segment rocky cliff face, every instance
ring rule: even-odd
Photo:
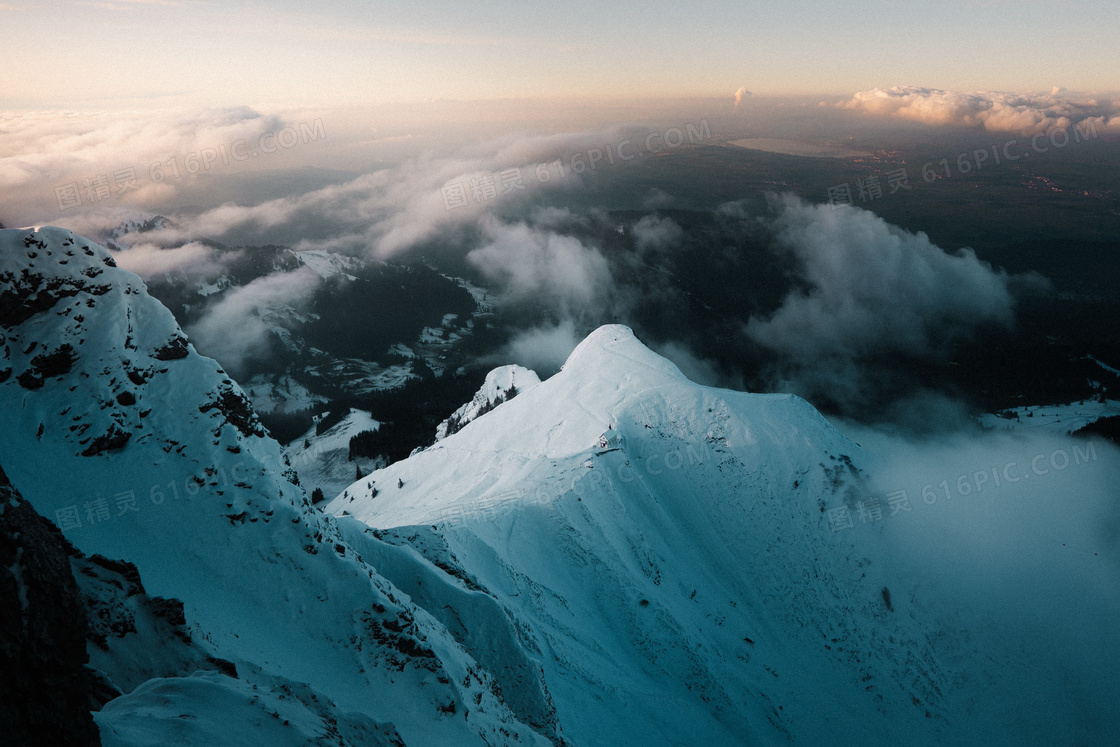
[[[208,655],[191,639],[181,601],[148,596],[135,565],[97,555],[90,557],[77,550],[52,523],[38,514],[0,470],[0,731],[9,745],[101,744],[92,713],[151,678],[184,676],[203,670],[237,678],[235,665]]]
[[[76,552],[53,525],[41,517],[10,484],[0,470],[0,733],[5,743],[15,745],[99,745],[98,732],[90,712],[95,680],[87,669],[87,623],[80,592],[71,569],[71,558]]]

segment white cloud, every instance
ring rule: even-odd
[[[205,316],[187,330],[192,341],[234,375],[238,375],[248,360],[266,352],[271,329],[262,315],[272,308],[285,306],[299,309],[304,304],[321,281],[321,277],[307,266],[292,272],[275,274],[256,279],[247,285],[227,291]]]
[[[162,248],[150,243],[138,243],[122,251],[114,253],[114,258],[118,265],[146,279],[166,273],[195,276],[201,279],[211,278],[219,274],[220,269],[214,260],[212,248],[196,241],[178,247]]]
[[[791,250],[801,266],[802,277],[809,285],[808,291],[790,293],[779,310],[765,321],[752,319],[749,330],[752,337],[771,348],[805,359],[836,355],[857,356],[883,350],[898,350],[919,354],[982,323],[1009,324],[1012,320],[1012,300],[1006,274],[996,272],[966,248],[951,256],[932,243],[924,233],[910,234],[859,208],[834,209],[826,205],[812,205],[787,197],[776,223],[779,241]]]
[[[489,216],[481,222],[486,244],[468,253],[467,260],[500,286],[504,300],[515,302],[530,301],[552,309],[565,316],[583,313],[590,308],[607,303],[613,283],[610,267],[606,259],[597,248],[585,246],[578,238],[536,228],[522,222],[507,224]]]
[[[1067,128],[1087,120],[1095,120],[1101,129],[1120,128],[1116,107],[1103,107],[1091,102],[1079,102],[1061,95],[1064,90],[1056,89],[1049,94],[1018,94],[999,92],[960,92],[918,87],[893,87],[859,92],[839,106],[872,115],[912,120],[929,124],[968,127],[980,127],[993,132],[1019,133],[1027,135]]]
[[[512,339],[505,348],[489,357],[496,364],[515,363],[535,371],[543,378],[559,370],[570,354],[583,339],[583,335],[577,333],[575,323],[570,318],[553,325],[548,324],[519,332]]]
[[[296,249],[323,249],[384,258],[398,254],[449,231],[472,226],[487,214],[510,215],[530,213],[547,223],[549,217],[539,200],[543,193],[577,189],[583,177],[570,168],[576,153],[584,163],[584,175],[591,174],[590,161],[597,158],[596,168],[626,168],[619,161],[610,167],[605,152],[617,153],[619,144],[627,140],[629,149],[641,148],[650,128],[627,125],[595,131],[535,136],[508,136],[466,146],[450,153],[428,152],[341,183],[309,190],[298,195],[249,204],[223,204],[190,216],[175,216],[180,229],[167,230],[149,239],[166,244],[204,237],[224,242],[235,236],[240,243],[294,243]],[[554,162],[561,157],[566,165],[563,177]],[[659,203],[668,198],[664,193],[656,192]],[[553,210],[553,222],[564,217]]]
[[[901,588],[918,588],[927,611],[940,615],[948,627],[968,631],[971,647],[992,657],[1006,651],[1008,665],[984,683],[988,693],[977,702],[977,722],[1002,723],[999,703],[1015,702],[1038,714],[1039,724],[1056,733],[1105,732],[1113,725],[1093,714],[1110,713],[1112,695],[1120,684],[1117,666],[1120,648],[1113,633],[1120,606],[1120,505],[1116,501],[1115,475],[1120,473],[1120,452],[1102,439],[1089,441],[1039,432],[959,432],[932,439],[910,440],[871,429],[841,425],[841,429],[877,458],[864,461],[871,468],[871,484],[865,494],[879,496],[884,513],[875,530],[855,519],[857,497],[850,500],[856,527],[843,532],[875,532],[873,562],[891,570]],[[904,490],[910,511],[890,514],[885,496]],[[1022,725],[1023,742],[1032,727]]]
[[[722,375],[717,364],[712,361],[698,356],[684,343],[672,341],[661,344],[654,343],[650,345],[652,350],[675,364],[688,379],[696,383],[707,386],[742,389],[742,380],[728,381],[726,377]]]
[[[631,234],[640,253],[665,251],[680,242],[683,236],[683,231],[675,222],[668,218],[655,215],[645,215],[631,227]]]
[[[789,196],[779,203],[780,212],[774,222],[778,243],[793,255],[803,287],[790,292],[775,312],[766,318],[752,317],[745,329],[750,339],[779,354],[785,363],[776,385],[810,395],[823,394],[836,402],[859,403],[878,383],[873,357],[896,354],[936,360],[949,343],[968,336],[982,326],[1009,326],[1014,320],[1010,277],[978,259],[972,251],[964,248],[952,255],[933,244],[924,233],[911,234],[862,209],[811,205]]]
[[[5,195],[4,220],[15,225],[54,223],[63,218],[69,223],[82,213],[119,211],[124,206],[152,206],[174,194],[191,168],[201,172],[201,152],[211,148],[215,156],[209,165],[220,163],[222,148],[228,154],[233,143],[244,140],[250,151],[263,133],[281,131],[286,124],[278,117],[259,113],[245,106],[154,114],[150,111],[83,112],[39,111],[0,114],[0,176],[0,191]],[[82,205],[59,201],[54,188],[76,184]],[[110,192],[96,191],[96,181],[105,178]],[[200,164],[186,163],[191,154]]]

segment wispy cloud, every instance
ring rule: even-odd
[[[120,267],[135,273],[144,279],[171,274],[188,275],[202,279],[208,279],[220,273],[220,268],[214,257],[214,249],[198,242],[191,242],[181,246],[162,248],[149,243],[138,243],[124,250],[114,254],[115,260]]]
[[[585,245],[577,238],[534,228],[523,222],[508,224],[488,216],[482,223],[486,243],[467,254],[467,260],[503,289],[503,294],[515,303],[533,299],[534,304],[545,304],[567,316],[597,303],[604,303],[613,285],[609,263],[599,250]]]
[[[37,111],[0,113],[0,189],[5,197],[2,219],[8,224],[21,225],[57,220],[61,209],[54,188],[74,184],[82,196],[82,208],[99,207],[111,212],[114,208],[151,206],[173,195],[181,184],[172,171],[179,168],[181,177],[188,176],[185,160],[192,153],[196,159],[205,148],[229,151],[231,144],[240,140],[255,146],[262,134],[281,130],[286,124],[279,116],[262,114],[248,107],[232,107],[216,109],[172,111],[155,114],[149,111]],[[85,199],[92,185],[85,182],[103,176],[113,182],[114,173],[132,171],[135,188],[122,191],[122,185],[111,184],[108,198],[102,193],[94,199]],[[160,169],[153,180],[153,165]]]
[[[193,341],[232,373],[239,375],[249,360],[267,352],[272,328],[263,316],[286,307],[298,309],[310,298],[312,292],[321,282],[320,276],[308,267],[302,267],[295,271],[268,275],[230,291],[197,322],[186,329]]]

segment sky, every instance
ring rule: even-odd
[[[554,3],[477,2],[216,2],[201,0],[110,0],[106,2],[0,1],[0,27],[6,31],[0,50],[0,108],[85,108],[135,106],[229,106],[280,107],[357,105],[442,99],[473,100],[588,97],[629,98],[729,96],[741,86],[757,94],[844,94],[901,84],[956,90],[1048,91],[1056,86],[1096,95],[1118,86],[1120,58],[1115,49],[1115,29],[1120,28],[1120,5],[1110,0],[1025,1],[1021,0],[952,0],[935,4],[908,0],[843,3],[836,0],[666,2],[662,0]]]

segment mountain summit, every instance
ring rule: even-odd
[[[906,594],[891,601],[882,574],[830,529],[824,507],[840,492],[860,488],[860,450],[801,399],[788,395],[759,395],[703,387],[688,380],[675,365],[646,348],[626,326],[610,325],[597,329],[576,348],[558,374],[485,413],[434,446],[357,481],[327,507],[337,515],[357,520],[340,525],[353,545],[372,536],[421,556],[452,576],[439,584],[412,576],[386,553],[374,565],[451,628],[465,627],[471,653],[484,662],[518,648],[538,663],[564,733],[574,744],[773,743],[815,739],[826,732],[839,743],[892,743],[918,733],[951,734],[949,682]],[[446,586],[484,594],[502,606],[517,634],[513,641],[489,634],[459,607],[449,613]]]

